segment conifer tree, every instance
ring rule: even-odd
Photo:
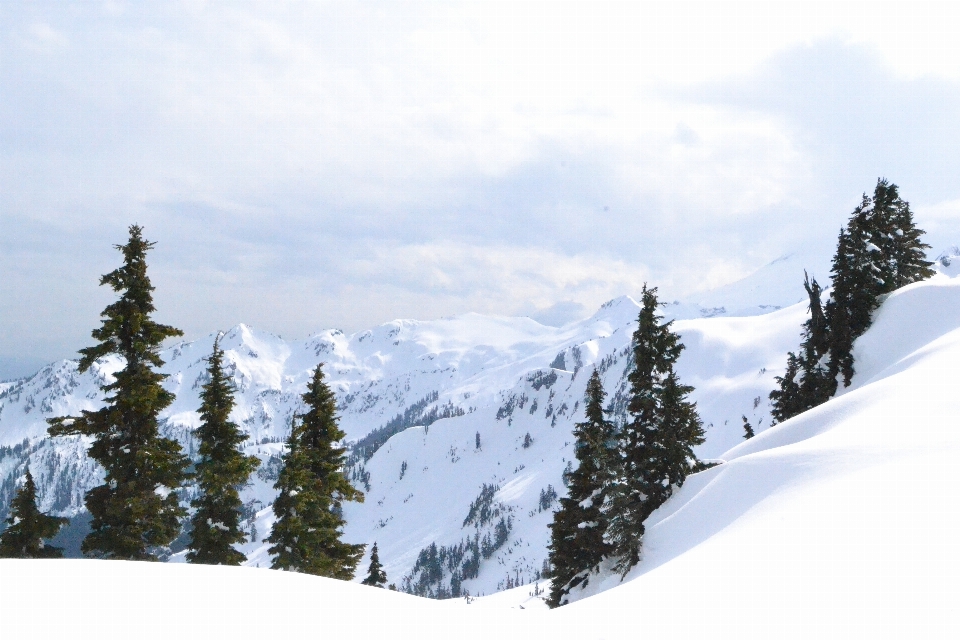
[[[815,278],[811,281],[805,272],[804,286],[809,298],[808,309],[810,316],[803,326],[803,339],[801,346],[800,364],[802,375],[799,384],[801,412],[827,401],[836,391],[836,377],[830,375],[829,355],[830,338],[826,319],[821,300],[822,289]]]
[[[551,527],[551,541],[548,548],[552,580],[551,591],[547,602],[550,607],[560,606],[573,588],[586,586],[591,572],[597,569],[603,558],[610,553],[611,547],[604,539],[607,520],[601,509],[614,479],[614,466],[615,428],[606,418],[603,403],[605,395],[599,373],[595,369],[587,383],[585,399],[585,421],[575,424],[575,454],[580,465],[568,474],[568,496],[560,499],[560,508],[555,513]]]
[[[11,501],[9,515],[6,521],[8,526],[0,535],[0,558],[59,558],[63,556],[62,548],[48,545],[43,541],[54,537],[63,525],[69,522],[67,518],[50,516],[40,512],[36,503],[36,487],[28,467],[26,471],[25,481]]]
[[[932,262],[925,260],[926,250],[931,247],[921,241],[920,237],[924,232],[915,226],[908,203],[900,197],[897,185],[880,178],[876,185],[872,202],[873,234],[874,244],[879,247],[882,258],[880,265],[880,277],[882,281],[881,293],[888,293],[908,284],[926,279],[933,275]]]
[[[908,203],[900,198],[897,186],[879,178],[872,198],[864,194],[861,203],[854,211],[845,229],[841,231],[832,265],[833,288],[831,300],[827,302],[826,315],[830,336],[830,368],[832,377],[842,376],[845,387],[850,385],[854,372],[852,349],[854,341],[869,328],[873,311],[879,306],[881,296],[908,284],[933,276],[932,264],[924,259],[925,249],[930,248],[919,239],[924,232],[915,227]]]
[[[367,577],[361,583],[365,585],[383,588],[387,581],[386,573],[383,569],[379,559],[377,543],[375,542],[372,548],[369,568]]]
[[[793,352],[788,352],[787,366],[784,376],[776,376],[775,380],[779,386],[769,394],[772,406],[771,412],[774,424],[780,423],[802,412],[801,405],[800,387],[796,380],[796,376],[799,372],[799,360]]]
[[[272,544],[269,550],[274,556],[272,568],[347,580],[352,579],[365,545],[344,543],[340,539],[344,523],[341,506],[343,501],[363,501],[363,493],[352,486],[343,472],[346,449],[338,444],[345,436],[337,424],[335,397],[324,381],[322,365],[318,365],[302,398],[308,410],[302,416],[294,418],[281,471],[275,487],[280,492],[272,508],[277,518],[271,534],[266,540]]]
[[[123,369],[116,373],[114,381],[104,383],[100,388],[106,393],[105,406],[97,411],[83,411],[81,416],[51,419],[48,432],[51,436],[84,435],[94,438],[87,454],[105,469],[105,482],[87,492],[84,503],[92,516],[91,531],[81,545],[85,554],[103,558],[141,560],[153,560],[157,551],[172,542],[180,532],[180,518],[184,515],[176,491],[183,481],[188,463],[177,441],[159,436],[158,414],[175,399],[161,384],[167,376],[155,370],[163,365],[158,349],[166,338],[182,335],[181,330],[154,322],[150,316],[155,310],[152,297],[153,287],[147,274],[146,252],[155,244],[143,239],[141,226],[134,225],[129,228],[129,241],[124,245],[117,245],[124,258],[123,266],[101,277],[101,285],[109,285],[121,297],[102,312],[103,324],[91,333],[100,343],[81,350],[80,372],[87,371],[99,358],[116,353],[123,362]]]
[[[655,288],[649,289],[644,286],[637,330],[633,334],[634,368],[628,379],[631,385],[628,406],[629,419],[618,435],[619,460],[617,466],[617,479],[612,486],[603,510],[609,521],[607,539],[613,548],[611,554],[615,561],[614,569],[624,575],[639,562],[644,520],[670,497],[674,485],[681,486],[696,461],[692,448],[704,441],[704,432],[695,405],[687,399],[693,387],[681,384],[673,368],[683,348],[677,335],[671,331],[672,321],[661,324]]]
[[[198,452],[201,460],[195,465],[199,496],[190,504],[196,510],[192,520],[192,533],[186,557],[188,562],[204,564],[239,565],[246,559],[243,553],[234,549],[233,545],[245,542],[246,536],[241,528],[242,504],[238,492],[260,463],[258,457],[243,455],[239,446],[249,438],[228,418],[234,406],[233,388],[223,370],[223,352],[216,337],[207,368],[209,379],[202,387],[200,412],[201,424],[195,433],[199,440]]]
[[[805,271],[804,287],[808,294],[810,317],[804,322],[800,355],[788,353],[787,371],[783,377],[775,377],[780,387],[771,393],[773,424],[779,423],[827,401],[836,392],[836,374],[832,372],[829,360],[830,338],[828,324],[821,300],[822,289],[815,278],[811,280]]]
[[[756,435],[746,416],[742,416],[744,433],[743,439],[750,439]]]

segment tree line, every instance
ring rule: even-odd
[[[192,471],[178,441],[160,436],[159,413],[174,401],[174,395],[162,387],[160,348],[165,339],[182,335],[180,330],[154,321],[153,287],[147,273],[146,253],[155,245],[143,238],[141,226],[132,225],[127,243],[115,246],[123,255],[123,266],[103,276],[99,284],[110,286],[119,298],[101,313],[102,325],[91,333],[98,343],[80,351],[79,372],[86,372],[97,360],[114,353],[125,363],[112,382],[102,384],[106,402],[101,409],[49,420],[48,434],[54,437],[85,436],[92,439],[87,454],[104,468],[104,482],[85,493],[85,505],[92,517],[91,530],[80,545],[87,557],[129,560],[157,560],[180,534],[185,520],[192,510],[186,558],[190,563],[238,565],[247,559],[235,546],[246,541],[239,493],[261,461],[241,451],[248,437],[229,417],[234,407],[234,389],[223,368],[224,353],[218,335],[207,361],[207,379],[200,394],[197,460]],[[276,520],[269,538],[272,568],[350,580],[366,546],[342,542],[342,502],[363,500],[363,493],[352,486],[343,472],[346,449],[339,444],[346,434],[338,427],[334,395],[324,381],[322,366],[318,364],[302,397],[304,412],[294,416],[275,489],[280,492],[273,506]],[[28,467],[23,484],[12,502],[6,528],[0,536],[0,557],[62,557],[62,549],[46,544],[68,520],[40,513],[36,505],[36,487]],[[187,480],[195,480],[198,493],[187,511],[180,503],[179,491]],[[385,577],[374,552],[371,583],[382,587]]]

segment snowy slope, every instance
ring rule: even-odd
[[[607,303],[593,317],[559,329],[544,327],[526,318],[491,318],[474,314],[429,322],[399,321],[350,336],[332,330],[300,342],[288,342],[242,325],[225,334],[223,343],[229,368],[238,390],[234,419],[252,435],[248,451],[259,455],[265,463],[243,495],[257,540],[243,546],[253,566],[269,564],[262,542],[272,523],[271,500],[281,444],[311,368],[322,360],[339,400],[341,423],[352,442],[391,424],[400,431],[367,460],[359,455],[350,471],[368,494],[364,504],[348,504],[346,538],[355,542],[378,543],[388,576],[400,586],[411,572],[421,552],[436,543],[438,550],[471,541],[479,550],[489,535],[477,576],[463,583],[463,591],[486,594],[535,579],[542,573],[554,494],[563,494],[562,473],[572,459],[572,425],[582,417],[581,403],[590,368],[600,367],[614,409],[622,412],[629,344],[639,307],[625,296]],[[694,385],[709,438],[698,453],[712,459],[741,438],[741,413],[762,429],[767,408],[765,399],[787,350],[796,346],[803,305],[762,316],[699,318],[675,322],[688,346],[678,367],[684,380]],[[14,481],[28,461],[39,484],[42,508],[66,514],[78,513],[85,490],[101,480],[98,468],[84,455],[85,443],[79,438],[52,440],[45,438],[45,418],[100,406],[97,384],[120,365],[114,359],[81,376],[73,362],[62,362],[10,387],[0,401],[0,440],[10,448],[0,450],[1,491],[12,496]],[[164,353],[169,387],[178,398],[165,415],[165,432],[179,439],[190,454],[197,450],[190,431],[197,426],[198,395],[213,335],[203,340],[175,345]],[[494,518],[464,524],[472,504],[487,486]],[[450,590],[451,570],[424,588],[423,593]],[[684,316],[684,304],[667,305],[667,314]]]
[[[853,385],[838,397],[723,453],[724,464],[693,476],[648,522],[643,560],[622,583],[617,575],[593,582],[589,596],[553,612],[531,608],[530,585],[468,602],[464,599],[437,602],[323,579],[253,569],[86,561],[0,561],[0,614],[12,635],[63,635],[105,626],[100,637],[177,637],[312,637],[329,634],[405,638],[726,638],[901,637],[948,638],[956,637],[960,530],[960,485],[954,464],[960,452],[960,432],[953,423],[960,412],[957,365],[960,360],[960,280],[941,277],[894,292],[877,313],[873,327],[854,345],[858,368]],[[414,433],[388,445],[412,457],[414,448],[431,448],[428,435]],[[91,584],[99,597],[117,603],[109,616],[92,606]],[[36,620],[49,620],[49,602],[57,602],[59,616],[43,627]],[[184,584],[198,597],[184,597]]]
[[[335,330],[323,331],[303,341],[287,341],[241,324],[226,333],[222,341],[229,371],[238,389],[234,419],[252,436],[247,448],[265,463],[244,492],[249,530],[257,538],[242,547],[253,567],[270,564],[262,541],[272,525],[271,505],[282,442],[312,368],[321,361],[337,397],[342,426],[356,450],[349,471],[368,496],[363,504],[346,504],[347,540],[378,544],[389,578],[399,585],[420,583],[422,593],[451,593],[450,566],[436,580],[424,582],[413,570],[418,560],[435,564],[456,546],[476,547],[457,566],[480,554],[476,575],[463,582],[462,591],[483,595],[536,579],[542,572],[554,496],[563,494],[562,473],[572,459],[572,425],[582,417],[581,401],[590,369],[600,367],[614,414],[622,416],[629,344],[639,308],[629,296],[605,303],[592,317],[560,328],[545,327],[527,318],[494,317],[471,314],[432,321],[399,320],[351,335]],[[769,422],[766,398],[789,350],[795,348],[805,310],[802,304],[764,315],[732,317],[690,302],[672,302],[665,309],[687,346],[678,366],[683,381],[693,384],[708,438],[697,454],[712,459],[741,440],[741,414],[762,432]],[[0,390],[0,484],[0,508],[7,503],[27,462],[38,482],[42,508],[71,516],[82,509],[84,491],[100,481],[100,471],[85,455],[83,439],[46,439],[46,418],[101,406],[98,385],[120,366],[116,359],[101,362],[86,374],[78,375],[75,362],[65,360]],[[176,344],[163,352],[168,387],[178,398],[164,415],[164,432],[180,440],[191,455],[197,450],[191,432],[198,424],[199,395],[213,334],[204,339]],[[763,280],[782,278],[783,263],[774,263],[727,292],[741,305],[775,298],[776,287]],[[467,518],[474,503],[484,512],[491,515]]]
[[[855,635],[859,637],[955,637],[957,587],[960,485],[954,464],[960,452],[960,433],[953,422],[960,411],[956,362],[960,359],[960,282],[941,277],[893,293],[876,314],[874,326],[856,343],[857,373],[849,390],[822,406],[775,427],[723,454],[727,463],[697,475],[652,517],[647,529],[643,560],[621,586],[617,575],[594,587],[600,594],[570,606],[561,617],[602,616],[643,602],[643,626],[656,635],[678,627],[678,597],[697,606],[695,615],[683,617],[682,630],[690,635],[718,632],[746,637],[806,637]]]

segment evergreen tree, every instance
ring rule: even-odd
[[[865,194],[839,238],[832,266],[833,287],[832,298],[827,304],[826,315],[830,336],[830,371],[834,379],[841,375],[845,386],[850,385],[854,372],[852,349],[854,341],[870,327],[873,311],[879,306],[881,296],[908,284],[933,276],[932,264],[923,258],[929,246],[920,241],[923,231],[915,227],[908,203],[900,198],[897,186],[879,178],[872,198]]]
[[[612,448],[616,447],[614,426],[606,419],[603,404],[605,395],[599,373],[595,369],[587,383],[585,401],[585,421],[574,425],[575,452],[579,466],[568,474],[568,496],[560,500],[560,509],[554,513],[549,548],[549,562],[552,567],[552,583],[548,606],[559,607],[573,588],[586,586],[591,572],[597,569],[604,556],[609,554],[611,547],[604,539],[606,528],[606,518],[601,509],[614,478]]]
[[[609,522],[607,540],[613,547],[611,555],[616,559],[614,568],[623,575],[639,562],[644,520],[672,494],[674,484],[680,487],[697,460],[691,449],[704,441],[704,434],[695,404],[687,399],[693,388],[680,382],[673,368],[683,348],[677,335],[671,331],[672,322],[661,323],[662,318],[657,311],[656,288],[648,289],[644,286],[638,328],[633,335],[634,367],[628,378],[631,386],[628,407],[629,419],[619,433],[617,476],[603,510]]]
[[[753,429],[745,415],[742,416],[744,432],[743,439],[750,439],[755,436],[754,430]]]
[[[344,523],[341,506],[343,501],[363,501],[363,493],[352,486],[343,472],[346,448],[338,445],[345,435],[337,424],[335,397],[325,383],[322,365],[318,365],[302,399],[309,409],[303,416],[294,418],[281,471],[275,486],[279,494],[273,505],[276,520],[271,534],[266,540],[272,544],[269,550],[274,556],[272,568],[350,580],[363,553],[364,545],[343,543],[340,539]]]
[[[232,546],[247,540],[240,523],[242,504],[238,492],[260,463],[257,457],[243,455],[239,446],[249,438],[228,418],[234,406],[233,388],[223,370],[223,355],[218,336],[215,340],[207,371],[209,379],[202,387],[200,412],[201,424],[195,433],[199,440],[199,462],[195,465],[199,496],[190,504],[196,510],[192,520],[192,533],[186,557],[189,563],[239,565],[247,558]]]
[[[908,284],[926,279],[933,275],[932,262],[925,260],[926,250],[931,247],[921,241],[920,237],[924,232],[915,226],[908,203],[900,197],[897,185],[880,178],[876,185],[872,202],[873,236],[874,244],[880,248],[881,260],[880,265],[880,277],[882,281],[881,293],[888,293]]]
[[[836,391],[836,377],[830,375],[829,354],[830,341],[827,322],[821,301],[822,289],[815,278],[811,281],[805,272],[804,286],[809,296],[809,308],[810,316],[803,326],[803,340],[801,347],[800,367],[803,374],[799,383],[801,411],[804,411],[827,401]]]
[[[64,524],[68,522],[67,518],[49,516],[40,512],[36,504],[36,486],[28,468],[24,483],[11,501],[9,515],[6,521],[8,526],[0,535],[0,558],[59,558],[63,556],[63,549],[45,544],[44,539],[53,538]]]
[[[361,583],[365,585],[383,588],[387,581],[387,576],[383,569],[379,559],[377,543],[375,542],[372,548],[369,568],[367,577]]]
[[[796,380],[796,376],[799,372],[799,360],[793,352],[788,352],[787,366],[784,376],[774,377],[779,388],[773,390],[769,395],[772,406],[771,412],[774,424],[780,423],[802,412],[801,405],[800,387]]]
[[[105,469],[105,482],[87,492],[84,503],[92,516],[91,531],[82,543],[84,553],[100,558],[153,560],[155,551],[171,543],[180,532],[180,518],[186,513],[179,505],[176,491],[182,483],[188,463],[178,443],[159,434],[158,415],[175,397],[160,385],[167,376],[156,371],[163,364],[158,350],[165,338],[182,335],[181,330],[154,322],[149,315],[155,310],[152,298],[153,287],[147,275],[146,253],[154,244],[143,239],[141,227],[134,225],[129,228],[128,244],[116,246],[124,256],[124,265],[101,278],[101,285],[109,285],[121,297],[102,312],[103,324],[91,333],[100,343],[81,350],[80,371],[85,373],[100,357],[117,354],[125,364],[112,381],[101,386],[106,395],[104,407],[97,411],[83,411],[81,417],[50,419],[50,436],[85,435],[94,438],[87,454]]]
[[[805,271],[804,287],[808,294],[810,317],[804,322],[800,355],[789,352],[787,370],[784,376],[775,378],[780,387],[771,393],[773,424],[779,423],[827,401],[836,391],[836,374],[832,372],[829,356],[831,342],[827,318],[821,301],[822,289],[815,278],[811,280]]]

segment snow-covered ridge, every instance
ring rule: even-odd
[[[103,637],[126,637],[132,624],[141,625],[147,637],[201,637],[230,631],[257,636],[294,635],[328,617],[327,631],[407,638],[472,637],[522,638],[715,637],[757,638],[886,637],[952,638],[956,633],[960,526],[954,512],[960,498],[955,462],[960,452],[960,433],[953,424],[960,411],[956,362],[960,361],[960,280],[940,276],[891,293],[854,349],[859,369],[851,387],[835,399],[722,452],[723,464],[695,475],[648,520],[641,563],[621,582],[619,575],[593,581],[581,600],[552,612],[529,610],[539,602],[531,593],[545,585],[526,585],[481,599],[435,602],[310,576],[232,568],[86,561],[0,561],[5,579],[0,604],[12,631],[30,632],[51,601],[62,602],[64,619],[85,630],[99,628]],[[569,425],[551,427],[530,405],[586,378],[558,368],[554,380],[529,375],[506,391],[528,395],[523,408],[498,421],[493,406],[397,434],[367,461],[371,487],[367,503],[351,511],[348,533],[359,539],[371,533],[366,520],[385,516],[389,520],[375,531],[381,546],[449,545],[476,529],[470,505],[483,496],[515,520],[506,543],[482,565],[473,585],[480,590],[513,569],[520,557],[533,562],[536,532],[546,528],[535,490],[556,477],[556,452],[564,454]],[[717,379],[740,380],[725,353],[752,361],[748,350],[779,335],[776,327],[803,318],[802,305],[764,316],[677,321],[691,355],[709,353],[728,369]],[[116,604],[116,615],[105,617],[74,594],[93,584]],[[581,352],[583,368],[616,354],[612,341],[625,327]],[[182,598],[185,582],[196,592],[219,594],[217,616],[210,616],[207,599]],[[472,482],[498,483],[493,491],[467,490]],[[394,557],[391,578],[410,565]],[[607,368],[609,385],[620,375],[615,365]],[[481,430],[481,450],[474,447],[475,430]],[[533,441],[525,449],[521,437],[528,431]]]
[[[589,318],[556,329],[525,319],[471,314],[431,321],[399,320],[352,334],[329,329],[301,341],[288,341],[244,325],[232,328],[222,339],[227,367],[238,390],[234,419],[251,435],[247,450],[265,462],[244,493],[250,530],[257,538],[243,547],[253,566],[269,564],[262,541],[271,526],[273,489],[280,448],[310,372],[321,361],[338,399],[341,423],[350,442],[360,443],[349,472],[368,496],[364,504],[348,504],[346,538],[354,542],[377,543],[390,580],[400,585],[407,576],[416,584],[422,573],[412,572],[418,561],[431,563],[431,544],[439,554],[470,543],[486,552],[461,588],[466,592],[487,593],[536,579],[543,568],[552,502],[563,493],[562,472],[572,462],[572,425],[582,417],[581,404],[589,369],[600,369],[612,409],[622,409],[629,345],[639,307],[626,295],[610,301]],[[742,439],[740,415],[746,415],[760,433],[769,425],[767,396],[785,362],[785,352],[796,347],[806,307],[803,303],[762,315],[704,317],[704,306],[690,303],[668,303],[663,309],[687,345],[677,368],[683,380],[696,388],[695,397],[707,430],[707,441],[698,452],[702,458],[716,458]],[[100,481],[99,470],[85,456],[82,438],[46,439],[46,418],[100,407],[99,387],[120,365],[109,358],[81,376],[74,361],[62,361],[0,390],[0,503],[9,500],[15,480],[28,460],[39,487],[42,508],[71,516],[81,510],[84,491]],[[190,454],[196,449],[191,432],[197,425],[198,396],[214,334],[203,339],[175,344],[164,351],[166,385],[178,398],[163,416],[165,432],[179,439]],[[466,522],[472,504],[486,494],[498,516],[484,522]],[[448,570],[429,589],[449,589],[452,572]],[[372,432],[391,437],[370,438]]]

